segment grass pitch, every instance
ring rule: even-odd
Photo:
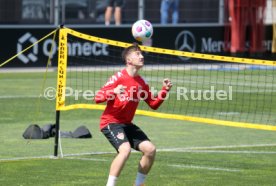
[[[58,186],[77,185],[105,185],[110,164],[115,155],[115,151],[99,131],[99,118],[102,111],[86,110],[76,110],[61,112],[61,131],[72,131],[80,125],[86,125],[93,134],[93,139],[74,139],[62,138],[62,147],[64,158],[52,159],[54,144],[54,139],[36,140],[26,140],[22,138],[22,134],[29,124],[37,123],[41,126],[55,122],[55,101],[38,98],[46,87],[56,87],[56,72],[51,72],[46,75],[47,79],[44,89],[41,88],[43,83],[43,73],[0,73],[0,108],[0,141],[0,185],[54,185]],[[140,116],[136,116],[134,122],[144,130],[157,147],[158,151],[155,163],[146,181],[146,185],[155,186],[204,185],[274,185],[276,181],[276,151],[275,132],[250,129],[235,128],[180,121],[159,119]],[[137,170],[137,165],[141,155],[133,151],[118,181],[118,185],[128,186],[133,184]]]

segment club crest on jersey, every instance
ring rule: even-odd
[[[123,140],[125,136],[124,137],[124,133],[118,133],[116,137],[121,140]]]

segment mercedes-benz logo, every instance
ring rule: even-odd
[[[185,30],[181,32],[177,35],[175,42],[175,46],[176,50],[184,51],[195,52],[196,50],[196,41],[194,35],[189,31]],[[188,60],[190,58],[184,57],[179,56],[180,59],[184,60]]]

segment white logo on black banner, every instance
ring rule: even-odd
[[[34,46],[30,48],[30,49],[18,56],[18,57],[22,62],[26,64],[30,62],[36,62],[38,58],[37,59],[38,49],[38,45],[34,45]],[[23,35],[23,36],[19,38],[17,45],[17,53],[21,52],[23,50],[32,44],[33,44],[38,41],[37,40],[35,37],[34,37],[28,32],[27,33]]]
[[[175,48],[178,50],[182,51],[195,52],[196,48],[196,41],[194,35],[189,31],[181,31],[177,36],[175,42]],[[190,58],[184,57],[180,57],[180,59],[184,60],[188,60]]]

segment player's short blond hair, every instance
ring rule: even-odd
[[[122,58],[125,63],[127,63],[126,59],[128,55],[132,52],[137,51],[141,51],[140,47],[139,47],[138,43],[133,43],[132,45],[124,49],[122,53]]]

